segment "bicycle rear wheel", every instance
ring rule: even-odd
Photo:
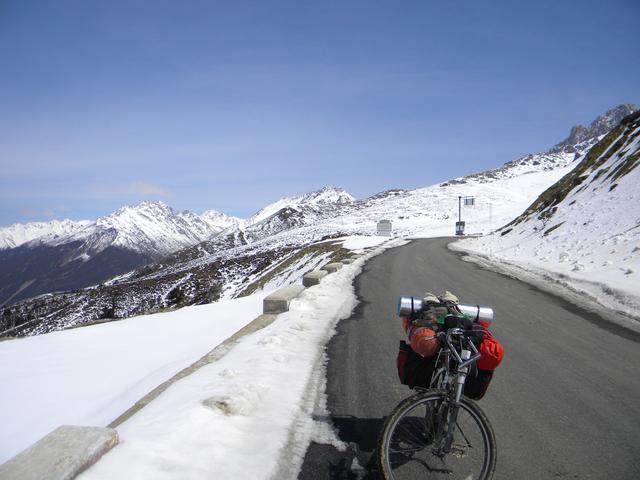
[[[415,479],[440,479],[487,480],[492,478],[496,461],[496,444],[493,430],[486,416],[474,402],[463,396],[460,401],[451,448],[444,454],[445,432],[450,413],[448,397],[443,390],[428,390],[403,400],[386,420],[378,442],[378,465],[383,478],[390,480]]]

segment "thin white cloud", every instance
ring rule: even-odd
[[[66,212],[71,211],[65,207],[56,207],[43,209],[28,207],[21,207],[18,212],[20,216],[27,217],[46,217],[50,218],[58,216]]]
[[[164,196],[169,195],[169,192],[161,186],[153,184],[146,182],[133,182],[127,185],[126,190],[132,195],[144,196],[149,195],[160,195]]]
[[[124,185],[102,186],[90,188],[92,192],[105,195],[124,195],[137,197],[154,196],[169,196],[170,192],[159,185],[148,182],[140,181],[135,181]]]

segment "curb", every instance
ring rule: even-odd
[[[0,479],[5,480],[15,479],[28,480],[38,480],[42,479],[57,480],[65,480],[72,479],[93,465],[106,453],[118,444],[119,439],[116,431],[109,428],[74,426],[65,425],[59,427],[38,441],[28,448],[0,466]]]
[[[318,270],[320,271],[315,271],[307,273],[303,276],[303,280],[302,282],[304,287],[310,287],[319,284],[322,278],[326,276],[329,272],[322,270]]]
[[[330,273],[335,273],[345,265],[342,263],[330,263],[325,265],[320,269]]]
[[[289,305],[292,299],[295,298],[303,292],[306,287],[302,285],[289,285],[282,287],[268,296],[263,301],[263,314],[276,314],[285,312],[289,310]]]

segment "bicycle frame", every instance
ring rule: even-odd
[[[464,373],[465,377],[468,372],[467,367],[479,359],[481,355],[475,346],[472,342],[467,342],[471,350],[462,349],[459,354],[453,343],[452,336],[462,336],[465,331],[458,328],[454,328],[449,330],[446,334],[439,334],[440,338],[444,340],[444,344],[438,353],[436,360],[436,368],[433,373],[430,382],[430,387],[449,390],[451,381],[457,374]],[[453,368],[451,366],[451,356],[455,360],[457,365]],[[455,396],[459,399],[459,395]]]
[[[448,400],[447,404],[443,406],[443,410],[438,415],[438,436],[441,441],[437,442],[440,446],[437,450],[438,454],[443,456],[450,453],[454,435],[461,396],[470,365],[482,356],[471,341],[467,341],[465,346],[461,345],[465,330],[458,328],[452,328],[447,331],[446,335],[440,335],[445,340],[436,360],[437,367],[434,371],[430,383],[430,387],[444,390],[447,394]],[[460,338],[460,354],[453,342],[454,336]]]

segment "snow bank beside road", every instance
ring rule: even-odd
[[[583,280],[531,264],[523,261],[507,260],[473,250],[467,249],[465,243],[457,242],[448,245],[451,250],[463,252],[468,255],[462,259],[533,285],[542,290],[565,299],[574,305],[595,313],[608,321],[622,326],[633,331],[640,332],[640,296],[620,292],[612,289],[605,283],[600,283]]]
[[[262,301],[269,291],[235,300],[185,308],[171,312],[135,317],[124,320],[32,337],[0,342],[0,382],[2,389],[0,400],[0,463],[4,462],[62,424],[106,426],[151,390],[191,364],[262,313]]]

